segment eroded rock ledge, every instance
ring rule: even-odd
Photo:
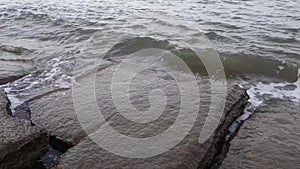
[[[30,167],[47,151],[48,147],[48,137],[45,131],[39,129],[30,125],[20,121],[10,116],[8,110],[9,106],[9,102],[6,96],[4,91],[0,88],[0,153],[0,168],[5,169],[26,168]]]
[[[31,115],[33,123],[44,128],[52,135],[74,146],[63,155],[56,168],[129,168],[197,168],[208,168],[216,155],[219,147],[223,142],[226,135],[228,126],[242,113],[248,99],[246,92],[237,86],[229,85],[226,103],[222,118],[217,129],[210,138],[205,143],[201,144],[198,142],[200,133],[205,121],[211,101],[211,90],[209,80],[199,79],[197,80],[199,87],[200,97],[200,110],[194,126],[186,137],[176,146],[169,151],[153,157],[136,159],[121,157],[107,151],[95,144],[86,134],[79,123],[73,102],[71,90],[61,91],[55,92],[41,97],[35,100],[31,100],[29,104],[32,113]],[[115,107],[111,94],[111,87],[110,82],[115,66],[109,66],[97,72],[95,87],[96,98],[99,109],[103,115],[106,121],[119,133],[133,137],[150,137],[156,134],[164,131],[173,124],[177,117],[180,106],[180,92],[174,80],[162,71],[156,70],[148,70],[137,75],[133,80],[130,87],[130,96],[131,102],[137,109],[142,110],[149,108],[149,91],[159,88],[165,92],[168,100],[165,110],[158,119],[148,123],[135,123],[123,117]],[[97,119],[89,122],[89,132],[96,135],[103,123],[97,123]],[[83,100],[81,104],[90,104],[88,100]],[[196,104],[194,100],[188,100],[192,103]],[[109,136],[101,135],[104,138]],[[75,96],[80,98],[80,95]]]

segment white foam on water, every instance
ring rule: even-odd
[[[278,66],[278,70],[276,70],[276,73],[281,73],[279,72],[285,69],[285,67],[283,66]]]
[[[226,136],[226,140],[228,140],[231,136],[245,120],[246,120],[256,111],[258,107],[263,106],[265,105],[265,101],[272,99],[276,99],[289,100],[295,102],[300,103],[300,68],[298,71],[298,76],[297,74],[298,80],[293,83],[287,83],[289,82],[281,83],[265,83],[259,82],[258,84],[252,85],[247,91],[248,96],[249,94],[249,101],[248,99],[249,105],[245,108],[244,112],[228,129],[230,133]],[[246,88],[244,87],[250,84],[247,82],[243,82],[239,87]]]
[[[268,83],[268,84],[260,82],[256,85],[252,85],[250,89],[247,90],[247,92],[250,97],[249,102],[256,107],[260,106],[263,104],[264,100],[275,99],[282,99],[286,100],[287,99],[294,102],[300,102],[300,68],[298,71],[298,76],[297,74],[298,80],[293,83],[287,83],[289,82],[281,83]]]
[[[248,90],[248,94],[249,94],[251,98],[250,101],[254,102],[254,104],[258,102],[256,101],[262,100],[261,98],[257,98],[257,97],[262,96],[264,96],[263,99],[277,98],[280,99],[288,99],[295,102],[300,102],[300,82],[299,77],[298,80],[296,82],[292,83],[276,83],[264,84],[260,82],[255,86],[254,86]]]
[[[7,94],[7,97],[11,104],[11,107],[10,107],[12,111],[13,114],[14,112],[13,110],[18,106],[22,104],[23,102],[14,95],[12,94]],[[4,90],[6,93],[10,93],[11,89],[10,87],[1,86]]]
[[[63,89],[71,88],[71,82],[72,78],[70,75],[66,74],[72,67],[73,62],[69,61],[62,60],[59,58],[55,58],[50,60],[47,64],[48,64],[48,69],[45,69],[41,74],[37,75],[29,74],[13,82],[0,86],[6,92],[7,96],[11,103],[11,110],[14,116],[17,107],[23,104],[26,100],[30,98],[31,95],[34,95],[39,93],[43,93],[44,89],[46,91],[52,88],[56,88]]]

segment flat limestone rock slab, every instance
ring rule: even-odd
[[[36,162],[47,150],[48,146],[48,137],[46,133],[41,131],[36,127],[33,127],[10,116],[9,116],[7,108],[9,107],[9,103],[6,96],[4,91],[1,88],[0,93],[0,152],[1,150],[0,157],[0,168],[2,169],[21,168],[25,168],[30,166]]]
[[[228,86],[227,99],[224,110],[222,118],[217,130],[213,134],[205,143],[199,144],[199,136],[209,109],[211,101],[211,90],[209,80],[199,78],[197,80],[200,97],[200,101],[194,100],[194,97],[186,98],[190,105],[198,105],[200,111],[196,113],[197,117],[194,125],[188,134],[182,141],[169,151],[151,158],[133,159],[119,156],[109,152],[95,144],[86,136],[85,131],[97,137],[100,130],[106,122],[112,127],[120,133],[131,137],[140,138],[152,137],[163,132],[171,126],[175,121],[178,115],[180,107],[180,99],[182,94],[187,94],[190,96],[197,94],[188,90],[180,91],[176,81],[166,73],[157,69],[146,70],[138,74],[132,79],[129,89],[130,93],[129,96],[131,104],[139,111],[145,111],[150,108],[149,93],[156,89],[162,90],[167,98],[164,110],[159,117],[150,122],[144,123],[137,123],[124,117],[115,106],[116,101],[112,98],[111,87],[111,82],[116,66],[111,65],[97,71],[95,81],[84,77],[78,81],[76,85],[82,86],[83,93],[78,93],[68,90],[51,93],[32,100],[29,104],[33,123],[44,128],[52,135],[75,146],[67,151],[63,156],[57,167],[62,168],[168,168],[204,168],[208,166],[217,152],[218,147],[226,135],[228,126],[242,113],[244,107],[247,102],[248,97],[245,91],[236,86]],[[99,121],[96,117],[89,120],[85,123],[79,122],[78,117],[88,117],[95,112],[103,115],[105,121]],[[73,97],[82,98],[78,104],[85,106],[90,110],[83,109],[81,112],[76,112]],[[177,128],[180,129],[173,134],[180,134],[183,127],[193,122],[188,120]],[[93,105],[87,97],[94,94],[97,108],[93,109]],[[92,91],[84,87],[83,83],[91,84],[94,88]],[[83,130],[81,124],[89,126],[87,131]],[[118,79],[114,82],[122,84],[124,79]],[[179,77],[184,81],[186,76],[180,73]],[[121,104],[128,104],[123,99],[127,99],[121,97]],[[100,139],[110,137],[102,134]],[[143,113],[135,115],[143,117]]]
[[[78,142],[86,136],[85,132],[83,131],[77,118],[73,103],[72,96],[72,92],[69,90],[62,90],[49,94],[30,102],[29,106],[31,111],[31,118],[32,122],[38,126],[46,130],[48,133],[63,141],[73,145],[77,144]]]
[[[276,100],[272,100],[268,102],[267,106],[260,108],[250,119],[245,122],[231,143],[229,151],[221,167],[223,169],[253,169],[258,168],[263,169],[286,168],[299,168],[300,164],[300,142],[299,144],[300,136],[300,128],[299,124],[300,120],[299,112],[300,108],[300,104],[295,102]]]
[[[60,90],[58,91],[53,91],[46,94],[43,94],[34,98],[29,101],[29,106],[31,113],[31,119],[33,123],[42,128],[46,130],[49,134],[54,136],[59,139],[71,145],[75,145],[81,141],[86,135],[85,131],[83,130],[79,121],[74,107],[72,95],[72,90]],[[93,124],[97,128],[100,124]],[[83,105],[85,102],[83,99]]]
[[[77,168],[129,168],[184,168],[205,168],[210,165],[210,163],[217,152],[218,144],[220,144],[222,139],[226,134],[227,128],[230,124],[241,112],[246,100],[241,99],[228,113],[227,117],[222,119],[222,124],[214,134],[207,142],[200,144],[198,142],[200,130],[203,124],[201,121],[197,121],[187,137],[175,147],[164,153],[153,157],[145,158],[128,158],[119,156],[111,153],[101,148],[89,138],[85,139],[65,153],[56,168],[62,169]],[[137,129],[140,127],[125,122],[119,116],[115,116],[109,120],[110,124],[123,133],[131,134],[133,132],[143,135],[150,135],[157,128],[151,129]],[[100,136],[105,138],[105,134]],[[98,135],[96,131],[94,135]]]

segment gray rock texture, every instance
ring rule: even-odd
[[[221,169],[254,169],[258,168],[263,169],[270,169],[279,168],[283,169],[296,168],[300,168],[300,142],[299,144],[300,136],[300,125],[299,127],[300,118],[299,113],[300,107],[299,103],[273,99],[268,102],[267,106],[261,108],[248,120],[243,124],[236,137],[232,140],[229,152],[222,165]]]
[[[129,158],[116,155],[100,147],[87,137],[78,120],[78,115],[83,116],[89,116],[88,112],[76,112],[74,108],[73,100],[72,96],[86,98],[85,94],[90,91],[83,89],[83,95],[79,94],[72,95],[72,91],[59,91],[48,94],[32,100],[30,103],[30,108],[32,112],[32,121],[36,124],[43,127],[51,134],[64,141],[76,145],[64,154],[57,167],[58,168],[133,168],[205,168],[209,166],[225,136],[229,125],[242,113],[248,97],[245,91],[236,86],[230,86],[228,90],[227,100],[225,106],[222,118],[217,129],[207,141],[201,144],[199,142],[199,136],[209,109],[211,101],[211,94],[210,81],[199,78],[197,81],[199,86],[200,100],[200,104],[195,100],[189,99],[188,102],[200,106],[200,110],[194,125],[186,137],[178,144],[166,152],[153,157],[145,158]],[[180,91],[174,79],[162,71],[156,70],[147,70],[139,74],[131,81],[130,88],[130,100],[137,110],[141,111],[149,109],[150,105],[149,100],[149,92],[155,89],[161,89],[167,95],[167,104],[162,114],[154,121],[147,123],[136,123],[127,119],[119,112],[115,106],[112,98],[110,82],[115,66],[107,66],[107,67],[97,71],[94,88],[94,92],[98,106],[98,110],[93,110],[98,113],[99,109],[107,123],[121,134],[137,138],[142,138],[151,137],[161,133],[168,129],[175,121],[178,115],[180,104],[180,94],[187,91]],[[108,135],[99,135],[100,128],[104,126],[104,123],[93,119],[88,122],[88,133],[92,136],[103,138],[108,138]],[[83,99],[79,104],[86,105],[92,104],[88,99]],[[86,83],[94,83],[84,77],[78,81],[79,85],[83,81]],[[191,121],[185,121],[177,132],[180,133],[182,128]],[[122,84],[122,80],[116,82]],[[192,96],[194,93],[187,93]]]
[[[31,117],[32,122],[38,126],[46,130],[50,134],[63,141],[73,145],[77,144],[80,140],[86,136],[85,132],[82,129],[78,121],[74,108],[71,91],[67,90],[63,90],[61,91],[55,92],[44,96],[35,100],[30,103]]]
[[[0,153],[0,168],[5,169],[24,168],[32,166],[48,149],[48,137],[46,133],[42,131],[37,128],[18,120],[14,118],[9,115],[9,103],[6,96],[4,91],[1,88],[0,93]]]

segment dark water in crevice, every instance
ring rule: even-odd
[[[73,145],[71,145],[59,139],[58,139],[54,136],[49,135],[49,148],[47,153],[43,156],[42,156],[40,160],[38,160],[36,164],[31,168],[34,169],[49,169],[53,167],[57,163],[61,156],[63,154],[69,149],[73,147]]]
[[[228,129],[227,134],[225,138],[224,137],[222,143],[219,147],[217,151],[217,153],[213,161],[209,167],[209,169],[217,169],[221,167],[222,163],[226,157],[227,154],[230,148],[230,143],[233,138],[234,140],[234,138],[239,131],[240,127],[242,126],[244,122],[254,114],[256,110],[256,107],[252,107],[250,108],[248,103],[248,107],[247,105],[244,110],[244,114],[243,114],[234,121]]]

